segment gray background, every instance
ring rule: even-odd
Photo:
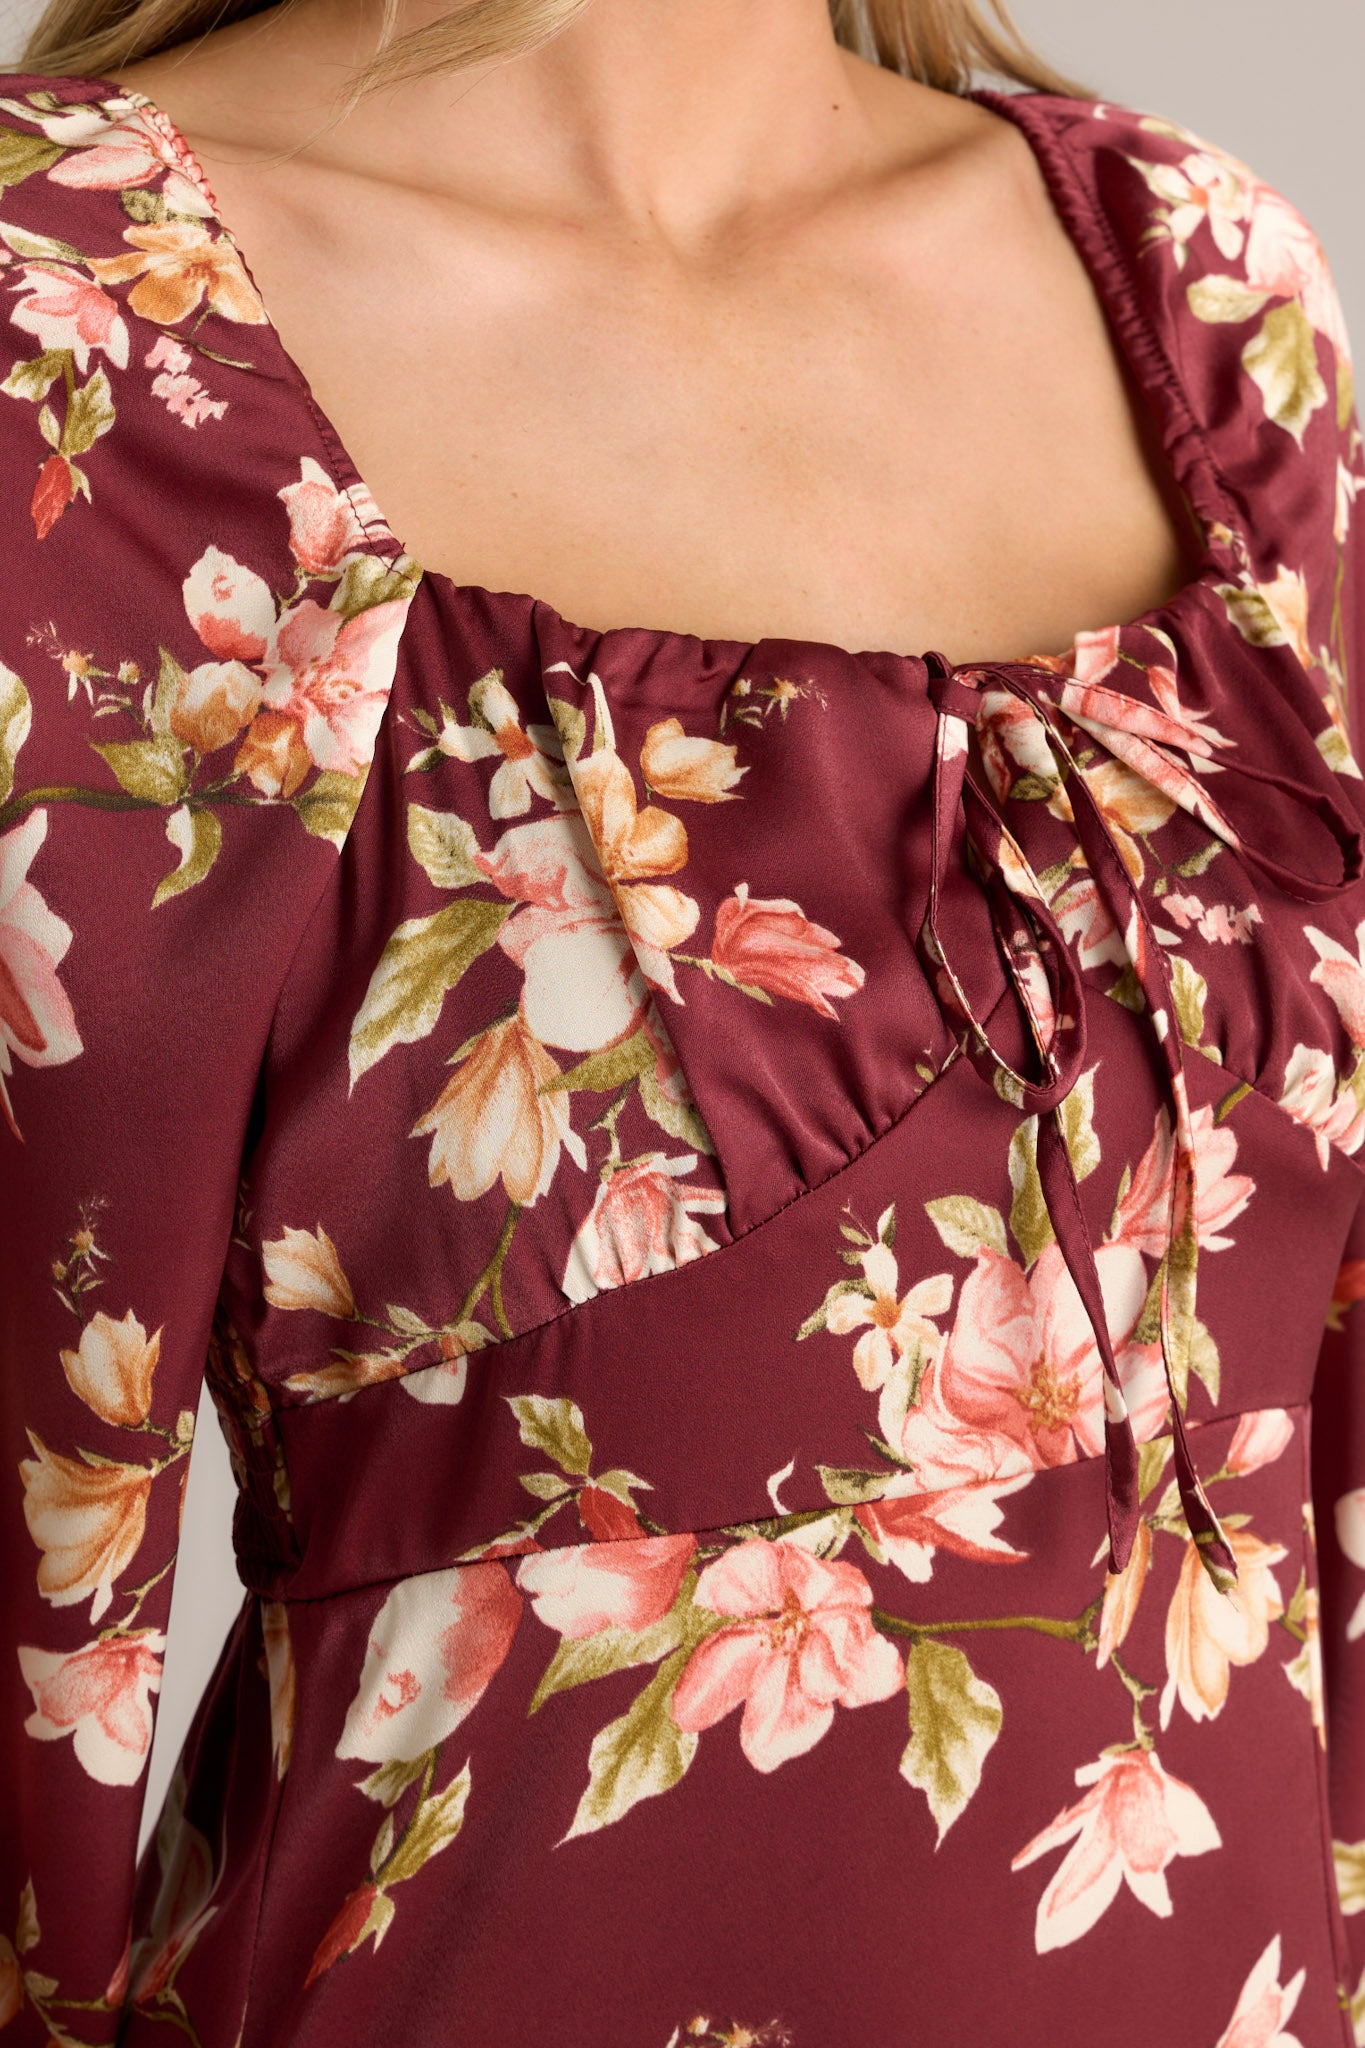
[[[1365,180],[1365,126],[1360,110],[1365,74],[1365,0],[1115,0],[1015,0],[1014,15],[1032,45],[1061,69],[1107,97],[1173,118],[1241,157],[1303,209],[1327,248],[1357,346],[1365,345],[1365,235],[1360,212]],[[158,1729],[146,1789],[145,1822],[154,1816],[196,1702],[240,1602],[228,1538],[233,1484],[216,1418],[205,1401],[191,1463]],[[0,56],[13,63],[33,8],[0,0]]]

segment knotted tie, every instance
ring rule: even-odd
[[[1099,803],[1056,720],[1057,710],[1184,809],[1284,893],[1306,902],[1326,900],[1352,886],[1365,870],[1365,836],[1332,789],[1316,789],[1227,755],[1216,766],[1269,786],[1325,824],[1340,849],[1340,875],[1299,874],[1248,846],[1177,753],[1214,761],[1216,740],[1194,724],[1104,686],[1078,683],[1041,664],[1019,661],[955,666],[935,652],[925,656],[929,698],[939,713],[932,778],[932,856],[928,906],[916,945],[945,1008],[967,1035],[963,1044],[976,1070],[1037,1121],[1037,1162],[1043,1197],[1061,1253],[1094,1333],[1103,1369],[1106,1487],[1111,1572],[1126,1566],[1139,1523],[1138,1454],[1060,1108],[1082,1073],[1087,1045],[1081,970],[1025,855],[969,769],[967,732],[981,720],[984,684],[1013,694],[1040,722],[1052,752],[1089,873],[1120,935],[1156,1041],[1172,1107],[1173,1158],[1165,1253],[1160,1268],[1160,1346],[1171,1407],[1175,1469],[1181,1506],[1205,1567],[1222,1591],[1237,1580],[1236,1561],[1192,1461],[1178,1388],[1187,1384],[1195,1315],[1198,1244],[1198,1192],[1195,1149],[1169,961]],[[1043,1066],[1039,1080],[1019,1073],[993,1043],[945,946],[940,916],[960,811],[1004,959]]]

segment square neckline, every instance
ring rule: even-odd
[[[1060,95],[975,86],[959,95],[1013,123],[1030,148],[1053,213],[1079,259],[1167,464],[1168,478],[1191,512],[1199,532],[1200,559],[1192,574],[1166,599],[1123,621],[1108,620],[1078,629],[1067,646],[1044,653],[978,655],[956,665],[970,670],[1010,661],[1057,663],[1073,659],[1083,641],[1156,630],[1202,601],[1215,580],[1237,580],[1250,549],[1237,506],[1168,351],[1132,284],[1124,255],[1105,217],[1077,174],[1075,164],[1041,113],[1041,102],[1057,103]],[[809,636],[761,635],[754,641],[645,624],[596,627],[572,621],[548,600],[531,592],[494,588],[425,566],[403,543],[311,386],[311,379],[286,345],[239,242],[225,219],[204,168],[180,126],[156,99],[101,74],[42,79],[45,86],[85,87],[149,120],[202,196],[218,233],[230,244],[262,307],[262,332],[288,382],[302,400],[329,460],[331,479],[347,498],[359,526],[363,552],[391,563],[405,561],[418,574],[418,585],[449,605],[520,609],[530,619],[541,618],[570,639],[600,644],[631,640],[650,647],[739,662],[764,646],[825,652],[864,665],[924,673],[926,654],[894,649],[852,649],[841,643]],[[1103,108],[1108,102],[1064,99],[1066,109]]]

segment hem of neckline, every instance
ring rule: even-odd
[[[1058,103],[1060,96],[1036,90],[1013,92],[978,85],[961,95],[1013,122],[1029,146],[1061,226],[1085,268],[1100,307],[1121,345],[1141,397],[1153,420],[1176,487],[1189,504],[1203,533],[1200,565],[1170,597],[1124,621],[1102,621],[1078,629],[1067,646],[1045,652],[978,655],[954,664],[967,669],[1003,662],[1064,663],[1087,638],[1161,631],[1202,600],[1216,578],[1237,579],[1237,548],[1245,545],[1240,516],[1169,354],[1136,295],[1118,244],[1060,137],[1039,116],[1039,102]],[[601,645],[631,639],[660,648],[701,651],[728,659],[748,657],[761,647],[778,645],[840,657],[858,664],[917,673],[925,669],[927,650],[857,649],[818,637],[764,634],[753,640],[644,624],[593,626],[571,620],[548,600],[533,593],[463,581],[449,572],[428,568],[405,545],[376,499],[338,430],[317,399],[309,377],[286,346],[239,242],[224,219],[212,186],[192,146],[174,118],[154,99],[103,74],[58,75],[14,71],[5,75],[16,84],[80,93],[98,105],[114,100],[150,117],[207,203],[214,225],[232,248],[266,315],[263,329],[286,381],[296,390],[328,459],[334,481],[350,503],[362,536],[362,551],[387,562],[407,561],[419,572],[419,586],[455,606],[516,607],[532,622],[538,614],[565,637]],[[1234,544],[1224,549],[1210,533],[1211,516],[1227,526]],[[1067,100],[1059,103],[1073,111],[1089,104]]]

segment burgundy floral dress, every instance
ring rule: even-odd
[[[1168,605],[1055,650],[984,661],[571,625],[543,602],[424,575],[388,528],[272,327],[191,153],[161,111],[101,80],[0,80],[0,1334],[6,1642],[0,1667],[0,2024],[20,2044],[190,2041],[200,2048],[646,2048],[1024,2043],[1063,2048],[1343,2048],[1365,2030],[1365,759],[1362,464],[1346,334],[1322,252],[1297,212],[1242,165],[1162,119],[1041,95],[979,97],[1022,128],[1122,345],[1199,533],[1200,569]],[[195,1404],[205,1371],[234,1455],[243,1603],[139,1872],[135,1846]]]

